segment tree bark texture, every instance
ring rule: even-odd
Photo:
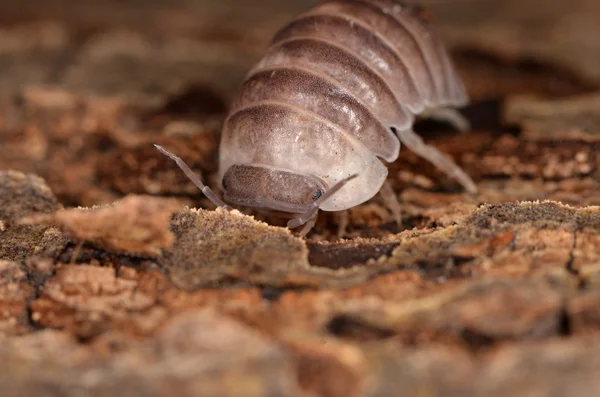
[[[307,239],[297,237],[278,220],[253,213],[214,209],[172,162],[153,148],[155,142],[180,155],[214,189],[220,128],[233,93],[276,29],[311,5],[311,1],[107,1],[25,0],[0,4],[0,395],[5,396],[370,396],[597,396],[600,389],[600,106],[600,3],[596,0],[549,2],[542,0],[423,0],[447,43],[473,103],[463,110],[473,125],[472,132],[460,133],[441,123],[419,122],[415,128],[425,140],[449,155],[477,182],[479,193],[471,196],[415,154],[403,149],[399,160],[391,165],[388,180],[402,207],[401,226],[379,196],[349,211],[343,240],[337,238],[341,214],[323,213]]]

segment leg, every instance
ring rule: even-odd
[[[306,236],[308,233],[314,226],[317,220],[318,216],[318,212],[315,212],[314,216],[307,221],[304,225],[304,226],[299,233],[299,236],[302,237]]]
[[[81,250],[84,243],[84,241],[80,241],[76,246],[72,253],[69,264],[72,265],[76,264],[77,257],[79,256]]]
[[[402,227],[401,207],[397,196],[393,190],[389,182],[386,180],[382,186],[381,190],[379,192],[385,205],[392,213],[393,218],[398,226],[398,227]]]
[[[430,162],[450,177],[456,180],[470,193],[477,193],[477,187],[470,177],[456,164],[445,155],[434,147],[424,143],[421,137],[416,134],[411,129],[400,131],[395,131],[400,141],[412,151]]]
[[[453,127],[462,132],[466,132],[470,130],[470,122],[459,112],[455,109],[451,108],[434,108],[430,109],[427,109],[419,115],[424,118],[429,118],[451,124]]]
[[[336,212],[338,219],[338,226],[337,237],[339,238],[343,238],[346,233],[346,229],[349,221],[349,210],[345,210]]]

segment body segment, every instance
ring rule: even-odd
[[[285,26],[274,38],[268,51],[249,73],[233,102],[222,133],[219,157],[219,182],[226,202],[235,206],[250,207],[287,214],[293,218],[287,224],[292,228],[305,225],[300,234],[305,234],[314,224],[319,209],[327,211],[343,211],[367,201],[380,191],[389,172],[383,162],[393,162],[398,158],[401,144],[429,161],[463,185],[468,192],[476,192],[476,186],[465,172],[437,149],[424,143],[411,129],[416,116],[426,116],[448,121],[460,129],[467,129],[469,123],[453,108],[467,104],[467,96],[440,39],[418,13],[394,0],[333,0],[322,3]],[[173,160],[215,205],[231,208],[200,181],[180,158],[157,146],[160,151]],[[396,196],[388,185],[383,197],[400,223],[400,211]]]
[[[472,191],[474,187],[468,176],[436,149],[426,145],[411,131],[415,116],[442,109],[452,117],[460,117],[449,107],[465,105],[467,97],[440,39],[417,13],[393,0],[337,0],[322,3],[285,26],[275,37],[267,53],[249,73],[233,103],[224,127],[221,143],[219,180],[226,191],[227,170],[234,165],[256,165],[318,178],[329,188],[352,175],[358,175],[322,205],[321,209],[329,211],[344,210],[365,202],[379,191],[387,176],[387,169],[382,161],[393,162],[398,158],[401,141],[417,153],[432,162]]]

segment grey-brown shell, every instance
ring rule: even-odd
[[[321,206],[322,210],[335,211],[350,208],[371,198],[379,191],[387,175],[387,169],[379,158],[391,162],[398,158],[400,143],[393,130],[400,131],[412,128],[414,116],[430,109],[461,106],[467,102],[467,97],[441,41],[427,24],[411,9],[393,0],[338,0],[323,3],[295,19],[277,34],[264,58],[251,70],[234,101],[224,127],[220,151],[220,179],[230,166],[237,164],[259,164],[319,177],[330,186],[353,174],[359,175]]]

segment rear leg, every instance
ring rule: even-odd
[[[439,121],[446,122],[450,124],[460,132],[468,132],[471,128],[470,122],[459,112],[456,109],[440,107],[441,108],[434,108],[428,109],[419,114],[419,117],[428,118]]]
[[[346,230],[349,223],[349,210],[344,210],[340,211],[334,213],[336,217],[338,222],[337,237],[339,239],[343,238],[346,234]]]
[[[385,205],[391,212],[394,220],[399,228],[400,230],[402,226],[401,210],[401,206],[398,200],[398,197],[394,191],[390,183],[386,180],[382,186],[379,192],[383,201]]]
[[[394,130],[400,141],[416,154],[430,162],[450,177],[456,180],[470,193],[477,193],[477,187],[471,178],[456,164],[444,154],[434,147],[425,143],[412,129],[401,130],[403,131]]]

